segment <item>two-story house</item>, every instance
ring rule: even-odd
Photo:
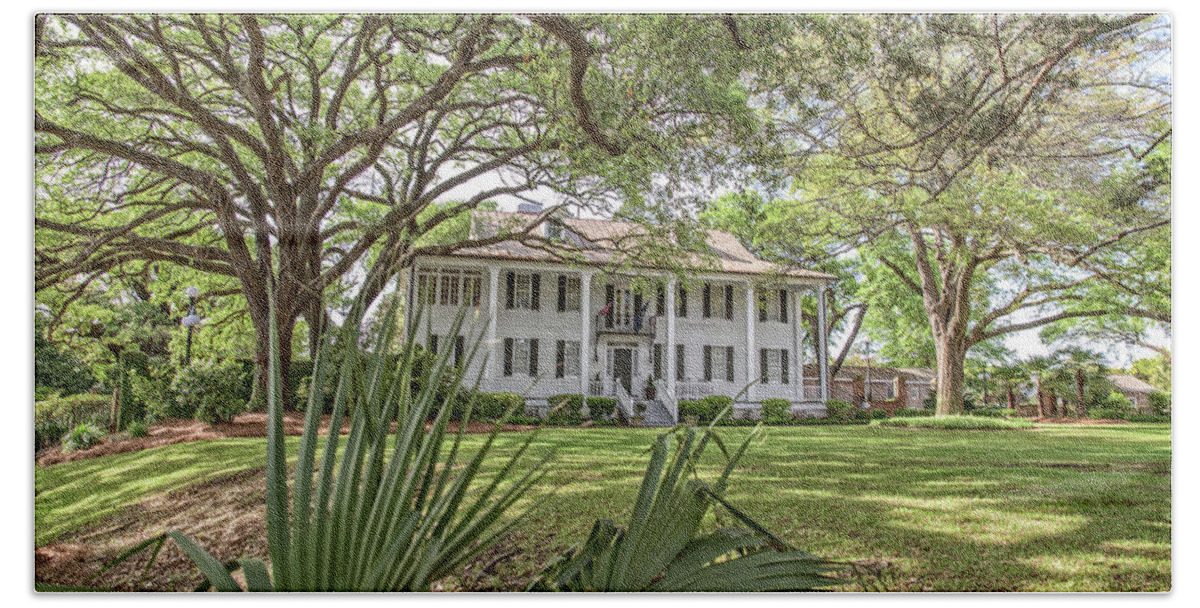
[[[472,239],[528,231],[563,245],[556,251],[518,238],[415,260],[409,275],[410,312],[421,305],[424,316],[416,338],[434,350],[452,348],[456,359],[464,360],[466,348],[478,339],[488,357],[476,356],[466,376],[473,380],[482,371],[481,390],[523,393],[531,410],[545,412],[547,396],[566,393],[614,397],[627,415],[637,402],[647,403],[646,424],[673,425],[678,419],[678,401],[717,393],[737,397],[735,405],[743,414],[755,412],[764,398],[783,398],[793,402],[793,409],[822,416],[828,395],[824,289],[835,277],[814,271],[784,269],[756,258],[728,232],[707,230],[707,244],[712,254],[703,262],[675,264],[687,268],[682,274],[637,263],[620,243],[632,238],[670,238],[662,235],[640,234],[642,227],[631,223],[543,215],[529,208],[523,212],[475,211],[471,222]],[[446,335],[461,306],[473,307],[477,321],[457,336]],[[804,328],[799,309],[803,297],[816,298],[819,328]],[[816,384],[804,381],[804,363],[813,363],[821,372]],[[811,360],[811,339],[818,339],[816,362]],[[653,398],[647,398],[647,384],[653,384]]]

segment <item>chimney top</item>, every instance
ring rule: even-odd
[[[535,215],[539,214],[543,211],[543,207],[540,203],[527,202],[518,203],[517,212],[523,214]]]

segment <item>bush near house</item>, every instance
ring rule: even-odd
[[[501,418],[509,408],[513,408],[513,415],[524,415],[525,399],[520,395],[509,392],[481,393],[476,400],[471,418],[475,420],[493,422]],[[461,416],[452,419],[461,420]]]
[[[1114,390],[1102,399],[1095,400],[1088,406],[1088,417],[1092,419],[1104,419],[1123,420],[1128,418],[1132,414],[1133,404],[1129,399],[1119,392]]]
[[[917,409],[899,408],[893,411],[893,417],[932,417],[936,414],[932,409]]]
[[[854,410],[853,405],[846,401],[837,399],[831,399],[826,402],[826,408],[827,418],[834,420],[845,420],[849,418]]]
[[[679,416],[681,420],[693,415],[700,422],[710,422],[724,409],[733,404],[733,398],[725,395],[710,395],[698,400],[685,400],[679,402]]]
[[[1171,423],[1171,416],[1168,414],[1132,414],[1127,417],[1128,422],[1139,423]]]
[[[582,420],[581,410],[582,406],[582,394],[559,394],[548,397],[547,402],[549,409],[547,421],[552,424],[579,424]]]
[[[1148,404],[1150,409],[1154,414],[1163,415],[1170,411],[1171,405],[1171,394],[1163,391],[1156,391],[1148,394]]]
[[[589,397],[587,401],[591,419],[594,421],[606,420],[612,417],[616,411],[617,403],[616,398],[598,397]]]
[[[761,402],[761,421],[766,424],[783,424],[791,421],[791,402],[786,399],[766,399]]]

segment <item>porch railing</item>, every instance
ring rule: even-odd
[[[625,389],[623,385],[619,382],[615,382],[614,387],[615,397],[617,402],[617,406],[623,414],[625,420],[631,420],[633,416],[633,399]]]
[[[597,314],[594,325],[596,333],[603,333],[629,335],[652,336],[656,335],[657,315],[649,315],[617,316],[610,312],[606,314]]]

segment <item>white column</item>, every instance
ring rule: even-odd
[[[498,322],[498,298],[500,270],[499,266],[491,265],[489,269],[488,313],[489,322],[487,328],[487,349],[489,354],[485,378],[493,379],[499,376],[497,371],[501,355],[496,334]]]
[[[755,392],[752,383],[756,377],[754,371],[755,347],[755,336],[756,310],[755,291],[752,283],[747,283],[745,290],[746,312],[746,356],[745,360],[746,380],[747,387],[745,397],[745,401],[754,401],[753,397]]]
[[[804,401],[805,397],[804,382],[804,360],[802,350],[802,336],[803,330],[801,308],[801,299],[798,293],[789,289],[788,294],[788,305],[790,309],[789,313],[793,332],[791,364],[791,380],[795,383],[796,401]]]
[[[818,288],[818,326],[817,330],[818,356],[818,365],[820,377],[820,389],[822,402],[828,401],[830,397],[830,392],[828,368],[828,354],[826,324],[826,284],[821,284]]]
[[[587,397],[589,392],[592,330],[591,324],[592,316],[590,297],[590,288],[594,271],[586,270],[580,273],[581,296],[580,300],[581,304],[580,310],[581,320],[580,355],[580,389],[583,396],[583,407],[587,408]]]
[[[668,393],[673,396],[677,395],[676,390],[675,362],[676,338],[676,303],[675,299],[677,287],[677,281],[673,278],[668,280],[665,296],[665,306],[667,310],[666,331],[666,340],[664,358],[664,374],[666,381]]]

